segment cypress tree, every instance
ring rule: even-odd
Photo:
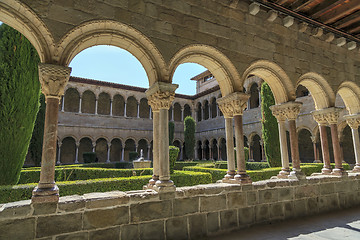
[[[275,104],[275,100],[271,90],[267,83],[263,83],[261,87],[261,102],[262,124],[262,135],[264,142],[264,148],[266,157],[268,162],[271,167],[281,167],[281,159],[279,137],[278,126],[277,119],[273,116],[271,111],[269,107]]]
[[[189,159],[193,159],[194,157],[195,138],[195,129],[196,125],[195,121],[191,116],[187,116],[184,120],[184,135],[185,149],[186,155]]]
[[[40,107],[37,115],[36,120],[29,147],[29,151],[31,158],[35,165],[36,166],[40,166],[42,153],[43,138],[44,130],[45,112],[46,106],[45,101],[45,97],[42,93],[40,96]]]
[[[37,52],[28,40],[20,33],[3,23],[0,27],[0,185],[12,185],[17,183],[20,176],[20,172],[24,162],[28,149],[34,126],[35,119],[39,108],[40,84],[38,78],[38,68],[39,58]]]

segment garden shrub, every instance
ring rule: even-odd
[[[84,152],[83,155],[84,163],[95,163],[96,159],[96,153],[94,152]]]
[[[179,152],[180,152],[179,148],[174,146],[169,146],[169,154],[170,170],[171,175],[174,172],[176,160],[177,160]]]
[[[134,151],[130,151],[132,152],[129,152],[129,161],[131,161],[136,160],[139,156],[138,152]]]
[[[77,194],[78,195],[94,192],[104,192],[117,190],[122,191],[141,190],[148,182],[152,175],[146,175],[144,176],[137,176],[122,178],[103,178],[87,180],[56,182],[60,190],[60,196],[65,196]],[[32,191],[37,184],[35,182],[30,184],[26,184],[11,186],[0,186],[0,203],[12,202],[21,200],[30,199],[32,194]],[[176,171],[171,176],[172,179],[177,187],[188,186],[211,183],[211,175],[207,173],[183,171]]]
[[[266,162],[246,162],[246,169],[249,170],[260,170],[264,168],[268,168],[270,167],[268,163]],[[215,164],[215,168],[226,169],[227,169],[227,161],[217,161]],[[236,163],[235,165],[237,165]]]
[[[39,58],[36,50],[26,38],[19,32],[3,23],[0,27],[0,129],[0,185],[16,184],[19,180],[20,172],[25,160],[32,135],[36,118],[39,108],[40,84],[38,74],[38,68]]]
[[[171,145],[173,145],[174,137],[174,130],[175,126],[174,122],[171,121],[170,120],[168,124],[169,128],[169,145],[173,146]]]
[[[190,116],[187,116],[184,120],[184,134],[185,152],[185,156],[189,159],[193,159],[194,157],[195,139],[195,131],[196,123],[194,119]]]

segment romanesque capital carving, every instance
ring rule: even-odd
[[[236,115],[243,115],[243,112],[247,105],[248,97],[249,99],[250,95],[240,92],[235,92],[233,93],[228,95],[217,100],[218,105],[223,114],[225,118],[230,118]]]
[[[314,111],[312,113],[315,120],[316,121],[317,121],[319,125],[323,125],[330,124],[328,125],[337,124],[340,112],[342,111],[342,108],[330,107],[332,108],[328,108]]]
[[[350,128],[354,129],[358,129],[360,125],[360,114],[356,114],[352,115],[347,115],[343,117],[347,120],[346,121]]]
[[[278,121],[285,121],[286,119],[291,120],[296,120],[300,111],[302,104],[301,102],[287,102],[278,105],[274,105],[270,107],[274,116],[276,117]]]
[[[177,84],[173,84],[162,82],[157,82],[154,84],[145,92],[147,96],[148,102],[154,112],[158,111],[161,109],[170,109],[170,108],[175,97],[175,91],[178,87],[178,85]]]
[[[64,90],[67,83],[69,79],[71,71],[71,68],[58,65],[48,64],[39,63],[38,69],[39,71],[39,80],[41,84],[42,93],[47,97],[51,97],[60,99],[64,94]]]

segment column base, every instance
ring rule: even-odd
[[[321,172],[323,175],[327,175],[331,174],[332,170],[331,167],[325,166],[324,166],[321,171]]]
[[[234,179],[234,178],[236,174],[235,170],[228,170],[227,174],[224,176],[223,180],[227,181],[226,180]]]
[[[348,176],[348,173],[342,168],[334,168],[331,174],[331,175],[340,176]]]
[[[242,184],[247,184],[252,183],[252,181],[249,175],[245,172],[239,172],[235,175],[234,179]]]
[[[55,184],[53,187],[49,188],[39,188],[38,186],[34,188],[34,189],[32,192],[32,197],[31,199],[32,203],[41,203],[58,202],[59,200],[59,190],[57,186]]]
[[[353,172],[357,172],[355,173],[360,172],[360,165],[355,165],[355,166],[352,171]]]
[[[282,169],[277,176],[277,178],[288,178],[288,177],[290,174],[290,169],[288,168],[282,168]]]
[[[306,175],[300,170],[302,169],[293,169],[293,171],[291,171],[288,178],[291,179],[297,179],[299,180],[306,179]]]
[[[174,181],[168,180],[157,180],[155,184],[152,189],[160,193],[175,192],[176,188],[176,187],[173,182]]]
[[[144,190],[149,189],[153,189],[153,188],[155,185],[157,180],[159,180],[159,176],[154,175],[153,174],[152,179],[150,179],[148,184],[146,186],[145,184],[143,188]]]

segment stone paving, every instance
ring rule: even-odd
[[[225,240],[223,239],[232,240],[238,239],[257,240],[280,240],[284,239],[295,240],[338,240],[342,239],[351,240],[360,240],[360,207],[350,209],[312,216],[272,224],[256,226],[227,234],[228,235],[221,235],[211,238],[207,238],[210,240]]]

